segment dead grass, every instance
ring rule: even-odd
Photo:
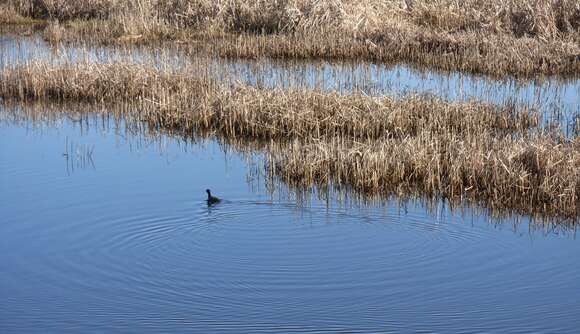
[[[7,68],[0,73],[0,97],[27,100],[47,99],[51,100],[101,102],[132,102],[156,108],[154,119],[160,126],[182,128],[188,123],[192,129],[198,127],[215,129],[228,137],[244,137],[274,139],[287,138],[327,138],[338,136],[367,140],[411,136],[427,131],[434,133],[476,133],[483,129],[497,133],[523,133],[539,124],[539,114],[533,110],[517,108],[512,105],[498,106],[476,102],[452,103],[430,96],[411,95],[402,99],[387,97],[372,97],[360,94],[342,95],[337,93],[302,90],[266,90],[243,85],[229,86],[219,84],[205,75],[196,74],[194,69],[160,69],[147,65],[126,63],[100,64],[90,63],[55,65],[38,62],[13,68]]]
[[[358,1],[350,0],[249,0],[137,0],[131,1],[109,0],[82,0],[74,2],[61,0],[7,0],[11,10],[25,17],[58,20],[64,29],[63,40],[85,38],[104,43],[145,43],[171,40],[187,44],[204,43],[206,48],[228,57],[327,58],[405,62],[448,70],[459,70],[498,76],[512,75],[526,77],[540,74],[577,76],[580,71],[580,4],[574,0],[526,0],[522,1],[442,0],[429,1],[425,0]]]
[[[0,4],[0,25],[16,26],[23,25],[33,25],[37,24],[42,23],[42,21],[26,15],[22,15],[22,13],[12,6],[7,4]]]
[[[38,19],[68,20],[75,19],[83,19],[100,18],[105,19],[116,10],[121,8],[124,2],[127,9],[130,2],[117,0],[89,0],[79,1],[57,0],[8,0],[5,5],[21,15]]]
[[[363,194],[387,195],[416,193],[424,196],[474,201],[495,209],[514,209],[525,213],[563,216],[574,219],[579,216],[580,178],[580,142],[579,138],[566,139],[555,130],[541,130],[537,116],[533,111],[509,106],[496,106],[476,102],[452,103],[426,96],[410,96],[398,99],[384,97],[376,98],[358,94],[346,95],[304,90],[268,90],[239,85],[225,85],[191,69],[160,69],[144,64],[61,64],[32,63],[2,70],[0,74],[0,97],[8,101],[72,101],[131,105],[138,110],[138,117],[149,124],[149,129],[191,135],[201,131],[232,140],[261,140],[286,142],[283,150],[268,149],[268,171],[290,185],[304,187],[337,185],[351,188]]]
[[[399,30],[395,28],[363,39],[356,39],[343,35],[311,35],[304,37],[298,35],[244,36],[225,36],[220,43],[208,44],[209,49],[226,58],[255,58],[263,56],[274,58],[310,59],[367,60],[388,63],[406,62],[415,65],[447,71],[462,71],[472,73],[481,73],[496,77],[513,76],[527,78],[539,75],[555,75],[576,77],[580,72],[580,50],[577,44],[548,41],[541,43],[529,38],[513,39],[503,39],[472,32],[466,33],[460,38],[443,33],[419,31]]]
[[[406,196],[413,194],[436,198],[443,198],[456,202],[471,201],[482,204],[495,211],[507,209],[529,214],[550,215],[573,218],[579,216],[580,181],[580,148],[578,140],[574,143],[565,143],[545,134],[537,134],[527,138],[497,137],[485,132],[472,136],[451,134],[437,135],[427,132],[423,132],[414,137],[364,143],[339,138],[306,144],[297,141],[283,150],[278,150],[268,156],[267,168],[270,175],[296,188],[329,187],[346,187],[367,195],[387,196],[391,195]]]

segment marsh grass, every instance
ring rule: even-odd
[[[580,71],[580,4],[573,0],[479,1],[425,0],[403,1],[303,0],[247,1],[237,0],[219,1],[197,0],[83,0],[74,2],[61,0],[9,0],[5,6],[22,17],[53,21],[46,33],[47,39],[57,42],[84,38],[103,43],[144,43],[172,41],[188,45],[194,50],[210,51],[225,57],[247,57],[350,59],[389,62],[404,62],[446,70],[459,70],[492,75],[498,77],[508,75],[531,77],[541,74],[550,75],[577,76]]]
[[[44,99],[66,101],[107,102],[131,102],[143,106],[144,111],[154,111],[148,119],[160,127],[174,127],[193,131],[197,128],[213,129],[229,137],[245,137],[270,139],[347,137],[362,140],[415,136],[421,132],[469,134],[477,133],[483,129],[499,134],[523,133],[539,124],[540,118],[538,111],[509,104],[501,106],[473,101],[452,103],[429,95],[409,95],[403,98],[387,97],[373,97],[358,93],[343,95],[338,93],[299,89],[263,89],[241,84],[225,84],[186,68],[175,69],[171,68],[161,69],[146,64],[124,63],[95,63],[57,64],[36,62],[5,69],[0,74],[0,97],[27,100],[40,100]]]
[[[580,142],[565,143],[548,135],[539,133],[527,138],[498,137],[485,133],[472,136],[462,136],[453,134],[437,135],[427,132],[414,137],[362,143],[343,138],[305,143],[297,141],[288,147],[268,156],[267,170],[272,177],[276,177],[295,188],[328,187],[345,187],[370,196],[407,196],[413,194],[435,198],[444,198],[456,203],[466,201],[480,203],[494,210],[508,209],[530,214],[551,215],[574,218],[579,216],[578,203],[580,192]]]
[[[548,41],[540,43],[532,39],[501,39],[476,33],[466,33],[460,38],[447,36],[437,32],[404,31],[393,28],[387,33],[362,39],[341,35],[312,34],[305,37],[298,35],[282,35],[264,36],[248,35],[224,37],[220,43],[208,45],[208,50],[226,58],[256,58],[264,56],[281,59],[305,59],[366,60],[387,63],[405,62],[414,65],[446,71],[458,71],[485,74],[495,77],[513,76],[527,78],[539,75],[560,75],[566,77],[577,77],[580,72],[580,59],[578,55],[579,50],[577,44]]]
[[[0,25],[5,26],[12,26],[17,27],[23,25],[32,25],[43,24],[44,20],[37,19],[31,16],[27,15],[20,11],[13,5],[4,3],[5,4],[0,4]]]
[[[67,174],[69,175],[73,173],[78,169],[95,169],[95,166],[93,158],[94,150],[94,145],[82,144],[75,143],[72,139],[70,141],[67,136],[65,140],[64,149],[62,155],[66,162],[66,166]]]
[[[97,63],[59,64],[34,62],[3,69],[0,73],[0,97],[6,101],[26,101],[81,102],[96,105],[129,105],[122,114],[132,115],[147,123],[150,131],[161,131],[187,136],[200,132],[234,141],[261,140],[267,152],[266,171],[290,185],[303,188],[316,187],[345,186],[363,194],[384,196],[410,194],[450,199],[454,201],[473,201],[494,209],[511,209],[525,213],[561,216],[575,219],[579,216],[580,178],[580,140],[576,137],[566,138],[556,129],[543,129],[538,115],[535,111],[513,105],[500,106],[473,101],[452,103],[427,95],[410,95],[402,98],[372,97],[360,93],[346,94],[299,89],[288,90],[256,88],[241,84],[223,83],[193,69],[160,68],[145,64],[125,63]],[[284,149],[277,149],[268,143],[282,142]]]

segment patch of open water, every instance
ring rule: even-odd
[[[278,333],[303,332],[523,332],[576,332],[580,324],[579,255],[580,245],[571,229],[545,230],[528,225],[525,216],[519,225],[510,220],[494,224],[477,211],[466,208],[458,214],[441,205],[431,212],[417,202],[408,202],[404,208],[392,201],[379,205],[350,205],[331,200],[327,202],[314,197],[301,206],[281,189],[272,193],[248,177],[252,167],[244,156],[212,139],[194,144],[166,136],[153,137],[127,132],[123,123],[92,115],[82,123],[68,117],[54,117],[52,121],[15,121],[5,113],[0,124],[0,251],[0,333],[67,332],[255,332]],[[211,208],[204,201],[206,187],[225,200]]]

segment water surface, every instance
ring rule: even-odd
[[[271,193],[263,187],[263,180],[253,177],[246,157],[212,139],[195,143],[164,136],[151,137],[126,131],[124,123],[98,116],[79,121],[74,117],[51,117],[51,121],[31,121],[23,117],[16,123],[8,112],[0,110],[0,273],[0,333],[128,332],[271,333],[310,332],[537,332],[575,333],[580,325],[580,266],[577,259],[580,247],[573,228],[530,226],[526,218],[494,223],[479,211],[464,207],[462,213],[450,211],[442,204],[429,211],[416,201],[403,206],[393,201],[375,205],[351,205],[319,200],[316,196],[299,203],[282,188]],[[225,202],[209,208],[203,200],[208,187]]]

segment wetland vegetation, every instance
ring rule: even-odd
[[[125,115],[134,114],[151,129],[195,137],[196,133],[214,134],[229,141],[249,140],[276,143],[262,146],[269,154],[265,165],[267,172],[289,184],[303,188],[341,185],[366,196],[418,196],[479,203],[485,207],[576,220],[580,211],[580,153],[578,105],[572,102],[572,115],[560,105],[550,106],[568,122],[566,129],[553,122],[541,105],[521,104],[516,101],[451,100],[422,93],[368,95],[364,90],[336,91],[297,86],[282,87],[226,79],[208,55],[198,54],[199,48],[218,48],[217,55],[240,58],[263,56],[287,58],[333,58],[384,61],[400,61],[448,70],[461,69],[495,76],[557,74],[561,77],[578,75],[578,29],[575,5],[570,2],[537,1],[525,7],[513,2],[492,6],[474,0],[457,8],[450,2],[371,2],[364,5],[347,1],[262,2],[144,1],[133,2],[103,1],[69,3],[23,0],[4,3],[4,25],[43,22],[44,38],[54,43],[91,39],[91,43],[150,44],[156,61],[113,56],[108,59],[47,60],[5,61],[0,73],[0,97],[5,101],[107,104]],[[497,51],[463,56],[457,52],[481,52],[481,48],[464,44],[482,40],[465,34],[483,34],[493,39],[483,44]],[[441,42],[426,42],[426,38],[454,38],[456,48],[424,47]],[[177,45],[188,60],[175,62],[178,56],[160,50]],[[530,56],[524,62],[517,45],[527,43]],[[537,63],[534,57],[541,57],[557,63]],[[309,43],[325,50],[319,52],[302,43]],[[293,52],[279,51],[292,44]],[[376,45],[377,36],[388,44]],[[511,43],[514,48],[503,48],[501,43]],[[466,68],[466,61],[480,64]],[[161,40],[172,44],[153,44]],[[496,52],[511,52],[507,57]],[[373,51],[386,56],[377,58]],[[539,10],[546,15],[538,19]]]
[[[385,62],[402,62],[451,71],[457,70],[498,76],[510,75],[528,77],[543,75],[577,76],[580,69],[580,5],[575,0],[560,0],[490,1],[472,0],[459,2],[450,0],[427,1],[421,0],[379,1],[326,0],[272,1],[145,0],[131,1],[107,0],[82,1],[44,0],[6,0],[2,6],[0,23],[17,24],[42,21],[46,39],[56,42],[88,39],[102,43],[154,43],[170,41],[188,46],[193,50],[208,50],[223,57],[250,58],[265,56],[274,58],[345,59]]]

